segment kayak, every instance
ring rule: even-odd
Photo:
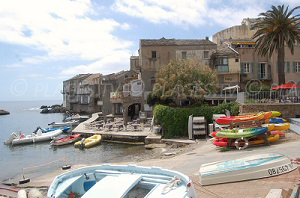
[[[269,124],[267,123],[275,123],[273,124],[278,123],[284,123],[287,121],[285,119],[281,118],[269,118],[271,119],[267,119],[266,118],[265,123]]]
[[[274,124],[275,126],[273,130],[281,130],[279,131],[284,130],[288,130],[290,127],[290,123],[283,123],[279,124]]]
[[[230,124],[232,122],[242,122],[256,120],[260,120],[264,119],[265,115],[265,113],[259,113],[255,115],[245,116],[223,116],[216,119],[216,123],[219,124]]]
[[[217,138],[218,137],[229,138],[237,138],[248,137],[255,136],[266,133],[268,130],[268,128],[264,127],[266,128],[253,128],[237,129],[239,130],[235,129],[221,130],[221,131],[216,133]]]
[[[272,131],[270,132],[272,136],[273,135],[277,134],[281,137],[285,137],[285,133],[283,131],[277,130],[276,131]]]
[[[213,144],[216,146],[222,147],[226,147],[228,142],[227,143],[227,139],[223,138],[222,139],[218,139],[213,141]],[[251,138],[248,142],[249,145],[264,144],[264,141],[262,137],[257,137],[259,138]],[[277,134],[272,135],[274,134],[271,135],[267,137],[269,138],[267,138],[270,143],[275,142],[281,137],[279,136],[281,135]],[[232,141],[230,146],[233,147],[235,146],[235,142],[233,141]],[[241,144],[240,142],[239,144]]]
[[[101,140],[101,135],[94,135],[90,137],[85,139],[85,138],[80,141],[77,142],[73,145],[76,147],[89,148],[94,146],[98,144]]]
[[[51,146],[59,146],[69,144],[79,140],[81,138],[80,136],[82,135],[78,134],[74,134],[74,135],[65,136],[65,137],[57,139],[52,140],[50,143]]]
[[[272,111],[271,110],[272,114],[271,118],[275,118],[280,116],[282,114],[280,112],[276,111]]]

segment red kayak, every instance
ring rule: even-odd
[[[79,140],[80,138],[81,140],[80,134],[75,134],[73,135],[65,136],[65,137],[57,139],[52,140],[50,143],[51,146],[57,146],[69,144]]]

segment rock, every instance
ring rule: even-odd
[[[49,109],[47,108],[46,108],[42,109],[43,110],[39,113],[49,113]]]
[[[176,155],[176,152],[170,152],[168,153],[164,153],[165,157],[166,156]]]
[[[57,104],[53,105],[49,108],[53,108],[52,109],[57,107],[61,107],[61,105]]]
[[[43,105],[39,108],[42,109],[48,108],[48,106],[44,105]]]
[[[166,146],[166,144],[149,144],[144,146],[146,147],[144,148],[149,149],[161,148],[165,148]]]
[[[5,110],[0,110],[0,115],[6,115],[11,113]]]
[[[55,107],[50,109],[49,112],[50,113],[60,113],[61,111],[61,107],[59,106],[55,106]]]

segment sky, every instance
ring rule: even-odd
[[[257,17],[259,13],[269,10],[272,5],[288,5],[292,8],[300,4],[300,0],[285,0],[271,1],[247,0],[120,0],[1,0],[0,7],[0,101],[54,100],[62,100],[62,82],[77,74],[86,73],[98,73],[107,74],[129,69],[130,55],[137,55],[140,39],[158,39],[163,37],[181,39],[203,39],[207,36],[211,38],[217,32],[232,26],[241,24],[243,18],[252,18]]]

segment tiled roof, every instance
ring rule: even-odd
[[[164,37],[160,39],[141,39],[140,42],[141,46],[189,46],[206,45],[216,45],[216,44],[208,40],[204,39],[165,39]]]

